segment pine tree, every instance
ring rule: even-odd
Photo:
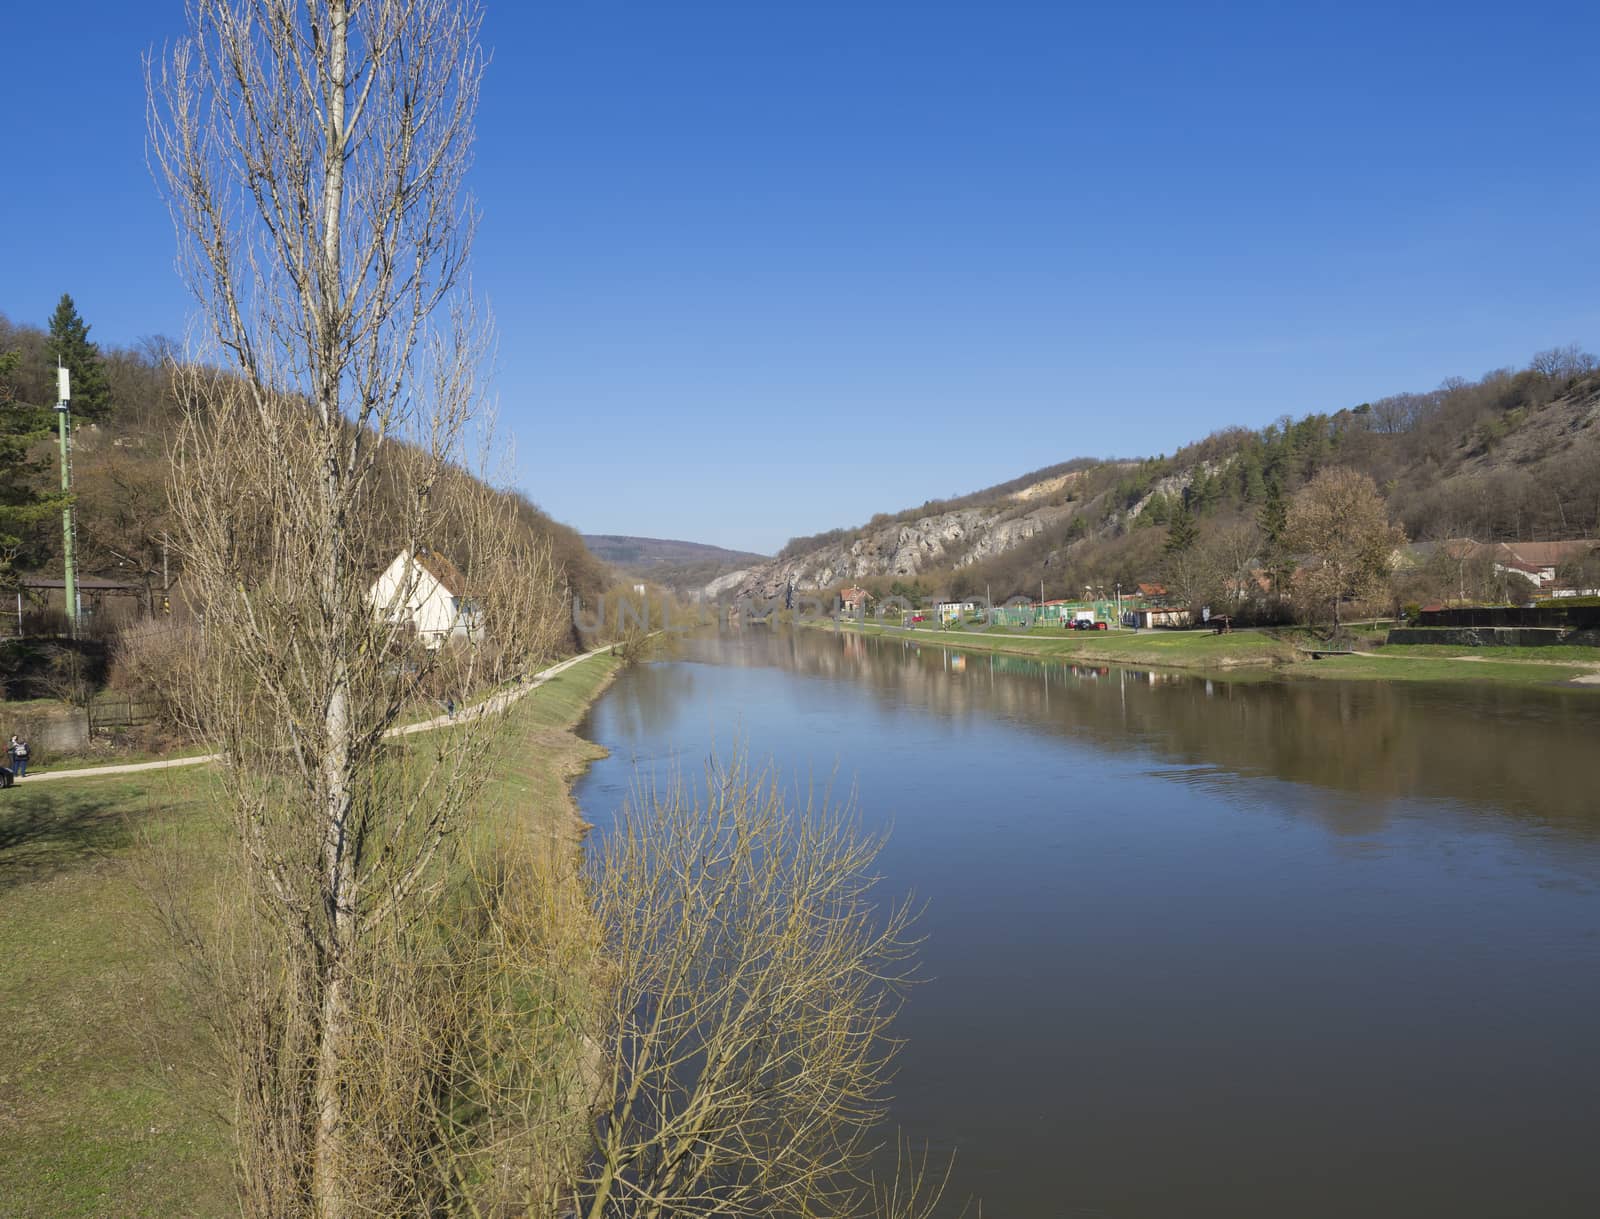
[[[1287,503],[1283,495],[1280,483],[1275,478],[1267,480],[1266,497],[1257,519],[1264,538],[1265,565],[1275,594],[1281,591],[1283,573],[1287,562],[1284,552],[1284,539],[1287,527]]]
[[[40,454],[40,445],[49,438],[54,421],[50,410],[21,403],[11,391],[7,378],[19,365],[19,356],[14,353],[0,353],[0,466],[7,474],[0,482],[0,587],[14,587],[17,571],[35,569],[47,555],[51,536],[46,526],[61,510],[62,496],[50,489],[45,479],[49,464]]]
[[[1239,489],[1240,497],[1244,503],[1259,503],[1265,498],[1267,490],[1260,457],[1252,448],[1245,453],[1239,464]]]
[[[80,316],[70,295],[63,293],[50,320],[46,349],[49,356],[67,368],[71,375],[72,413],[79,418],[94,421],[108,417],[112,407],[109,385],[97,346],[88,339],[90,328]]]
[[[1258,515],[1258,523],[1269,545],[1275,548],[1281,544],[1286,525],[1287,507],[1280,484],[1275,478],[1267,483],[1265,501]]]
[[[1165,554],[1170,555],[1185,553],[1193,547],[1198,537],[1198,528],[1194,515],[1186,502],[1180,502],[1178,509],[1172,516],[1167,540],[1165,544]]]

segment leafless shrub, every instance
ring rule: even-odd
[[[134,700],[155,708],[157,717],[162,724],[171,726],[179,723],[181,696],[193,684],[189,667],[200,645],[200,633],[194,624],[167,619],[140,620],[125,625],[111,645],[108,684]]]
[[[496,985],[478,1001],[499,1031],[470,1089],[483,1100],[486,1154],[472,1177],[496,1184],[496,1201],[510,1213],[589,1216],[921,1215],[938,1202],[944,1178],[913,1161],[887,1185],[867,1174],[896,1044],[888,1030],[911,974],[910,912],[903,906],[880,908],[869,893],[879,844],[838,809],[789,806],[771,779],[738,763],[725,770],[711,765],[700,801],[684,785],[639,790],[594,853],[587,877],[597,919],[592,939],[571,934],[580,923],[523,888],[498,910],[490,940],[502,955],[489,975]],[[526,1077],[528,1063],[541,1065],[538,1087]],[[540,889],[547,896],[572,891],[555,882]],[[563,867],[559,851],[540,866]]]

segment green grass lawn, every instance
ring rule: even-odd
[[[21,784],[0,794],[0,955],[5,960],[0,1016],[6,1053],[0,1067],[0,1197],[9,1216],[210,1216],[232,1212],[227,1131],[214,1115],[218,1094],[199,1071],[198,1031],[167,1019],[181,999],[169,969],[170,951],[138,880],[147,857],[143,836],[181,832],[197,858],[222,848],[215,776],[199,769],[48,785]]]
[[[230,1145],[219,1086],[203,1073],[203,1042],[173,976],[175,952],[159,927],[145,887],[159,844],[177,841],[186,871],[202,883],[225,848],[226,823],[216,775],[210,766],[16,786],[0,793],[0,1047],[0,1215],[15,1219],[93,1216],[174,1219],[236,1213],[230,1178]],[[601,656],[557,676],[516,705],[478,826],[487,840],[498,817],[542,817],[568,839],[571,806],[566,784],[598,750],[567,731],[619,664]]]

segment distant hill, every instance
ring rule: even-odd
[[[619,535],[583,535],[583,541],[593,555],[624,573],[652,581],[685,596],[693,596],[716,579],[769,562],[768,556],[688,541]]]
[[[1453,378],[1428,393],[1406,393],[1328,413],[1289,417],[1262,429],[1227,428],[1168,455],[1124,460],[1074,459],[968,495],[876,516],[863,525],[793,539],[771,560],[715,586],[718,593],[774,596],[784,589],[827,590],[858,582],[879,596],[1037,596],[1080,597],[1086,587],[1111,588],[1159,578],[1170,519],[1184,508],[1196,519],[1202,543],[1233,552],[1228,564],[1243,574],[1263,561],[1268,548],[1260,525],[1321,468],[1345,465],[1371,476],[1411,540],[1543,541],[1600,536],[1600,361],[1574,347],[1539,353],[1526,369],[1497,369],[1474,381]],[[1052,424],[1038,425],[1038,447],[1052,443]]]

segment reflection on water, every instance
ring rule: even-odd
[[[676,660],[628,671],[594,710],[584,731],[613,751],[579,787],[586,814],[602,828],[639,765],[687,765],[736,739],[802,781],[813,776],[856,788],[865,817],[893,822],[885,885],[928,899],[927,986],[914,995],[902,1029],[910,1036],[893,1117],[913,1137],[960,1148],[955,1186],[984,1196],[986,1213],[1130,1216],[1596,1214],[1600,1172],[1593,1164],[1600,1057],[1590,1049],[1600,987],[1600,805],[1587,752],[1600,730],[1600,698],[1573,692],[1198,677],[973,653],[890,638],[764,628],[685,640]]]

